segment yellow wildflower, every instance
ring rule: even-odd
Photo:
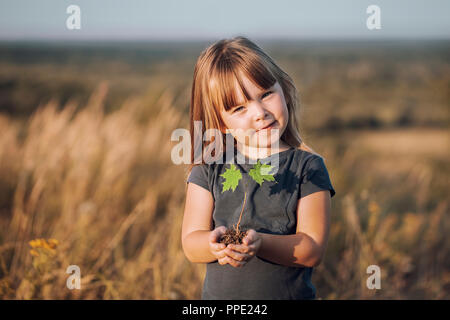
[[[57,247],[59,243],[59,241],[55,239],[50,239],[49,238],[48,243],[50,247],[51,248],[53,249]]]
[[[42,244],[42,248],[49,250],[51,249],[51,248],[47,242],[47,241],[43,239]]]
[[[48,241],[42,238],[38,238],[40,239],[36,239],[29,241],[29,245],[34,249],[42,248],[48,250],[48,251],[52,252],[56,251],[54,249],[58,246],[59,242],[58,240],[54,239],[48,239]]]
[[[33,248],[39,247],[38,246],[38,241],[36,240],[31,240],[30,242],[29,240],[29,245]]]

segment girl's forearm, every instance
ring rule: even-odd
[[[211,253],[209,246],[209,236],[211,231],[200,230],[189,233],[182,241],[182,244],[184,252],[186,256],[191,262],[198,263],[208,263],[214,261],[218,259]]]
[[[320,263],[321,257],[321,249],[311,237],[304,233],[300,232],[300,233],[288,235],[277,235],[261,233],[258,233],[262,239],[261,246],[256,255],[272,262],[287,266],[291,266],[300,267],[304,266],[309,267],[315,267]]]

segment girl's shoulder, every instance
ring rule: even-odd
[[[312,150],[306,150],[299,147],[296,147],[294,151],[294,157],[295,161],[302,163],[308,163],[315,160],[319,159],[325,162],[325,158],[319,154]]]

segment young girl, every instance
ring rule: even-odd
[[[194,74],[190,110],[190,129],[193,147],[195,139],[199,139],[202,150],[222,150],[210,145],[221,146],[227,151],[218,154],[222,162],[205,161],[209,152],[200,153],[202,159],[194,158],[198,151],[192,148],[182,232],[182,243],[185,254],[191,262],[208,264],[201,299],[315,299],[316,291],[311,279],[313,268],[320,264],[326,250],[330,221],[331,199],[335,192],[323,159],[302,142],[296,122],[297,102],[296,89],[292,80],[262,49],[245,37],[237,37],[216,42],[203,51],[197,61]],[[278,169],[272,181],[268,179],[259,184],[249,176],[250,172],[257,160],[264,164],[271,164],[276,156],[278,160]],[[241,216],[240,229],[248,232],[240,245],[230,244],[226,246],[219,241],[226,229],[236,225]],[[231,168],[232,163],[241,174],[241,182],[225,191],[224,184],[226,170]],[[209,144],[202,139],[204,132],[209,129],[219,129],[224,139],[213,139]],[[201,138],[194,137],[194,121],[201,124]],[[238,128],[251,133],[245,137],[238,133]],[[228,156],[229,148],[236,149],[236,155]],[[231,133],[233,145],[226,145]]]

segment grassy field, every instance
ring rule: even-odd
[[[186,167],[171,163],[171,132],[177,128],[188,128],[188,112],[191,81],[195,59],[205,44],[84,44],[74,45],[1,43],[0,52],[0,299],[199,299],[206,266],[191,264],[181,250],[181,225],[184,207]],[[323,156],[337,193],[332,202],[332,226],[326,257],[312,275],[319,299],[450,299],[450,223],[448,219],[449,159],[450,44],[446,42],[306,43],[265,43],[261,44],[295,80],[300,93],[300,115],[301,133],[306,143]],[[66,268],[71,265],[80,266],[82,290],[68,290]],[[378,265],[381,270],[381,290],[369,290],[366,285],[369,265]]]

